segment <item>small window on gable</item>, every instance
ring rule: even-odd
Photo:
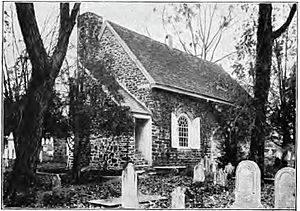
[[[179,147],[188,147],[189,139],[189,126],[187,118],[184,116],[180,116],[180,118],[178,120],[178,129],[179,135],[178,133],[179,143]]]
[[[190,116],[184,113],[177,115],[173,112],[171,114],[171,144],[173,148],[183,148],[200,149],[201,144],[200,139],[200,119],[199,117],[193,118],[195,119],[190,119]]]

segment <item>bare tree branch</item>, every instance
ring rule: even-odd
[[[287,29],[291,22],[296,11],[297,7],[296,3],[295,5],[294,3],[291,9],[288,17],[286,21],[280,28],[275,31],[272,32],[272,38],[275,39],[277,38]]]
[[[222,30],[219,35],[218,39],[215,45],[214,44],[214,48],[212,52],[210,61],[212,61],[213,58],[216,50],[219,44],[222,37]]]
[[[67,3],[61,3],[60,10],[60,15],[61,19],[60,22],[60,26],[57,45],[56,46],[52,56],[52,65],[54,72],[52,72],[52,77],[56,77],[59,71],[59,66],[60,68],[63,61],[64,56],[65,57],[69,41],[70,35],[75,24],[76,19],[76,15],[78,14],[80,6],[80,3],[75,3],[71,13],[71,16],[67,15],[69,14],[69,4]]]
[[[38,67],[33,67],[33,70],[32,74],[35,75],[42,75],[43,73],[42,71],[36,72],[38,71],[33,71],[36,70],[41,69],[40,66],[42,66],[42,63],[46,63],[47,56],[39,31],[35,16],[35,13],[33,3],[16,3],[16,7],[18,16],[18,19],[20,24],[23,37],[26,47],[28,53],[31,60],[37,61],[32,64],[33,66],[37,66]]]
[[[237,53],[237,51],[233,51],[235,52],[232,52],[212,62],[215,63],[216,63],[224,59],[233,54]]]
[[[206,44],[207,43],[208,43],[211,31],[212,21],[213,20],[216,9],[216,5],[215,3],[212,14],[210,15],[209,28],[207,34]]]

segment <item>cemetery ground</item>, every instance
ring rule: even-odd
[[[89,201],[99,199],[117,198],[121,196],[121,171],[87,171],[82,174],[82,180],[81,184],[72,184],[70,175],[64,169],[64,167],[58,164],[47,164],[39,167],[38,180],[38,184],[32,194],[31,200],[26,199],[26,201],[22,200],[11,202],[4,202],[5,207],[11,206],[16,207],[22,206],[28,208],[98,208],[100,207],[90,205]],[[168,199],[140,204],[140,208],[145,209],[157,208],[166,209],[171,208],[171,194],[174,189],[179,186],[186,187],[186,191],[185,208],[229,208],[234,203],[234,196],[235,178],[230,178],[225,186],[217,185],[213,185],[213,177],[207,174],[204,182],[193,183],[193,167],[178,172],[171,170],[153,173],[153,171],[138,174],[138,190],[140,194],[160,195]],[[261,201],[264,208],[270,208],[274,207],[274,181],[266,182],[262,188],[261,197]],[[52,180],[53,174],[59,173],[61,178],[61,188],[55,191],[52,190]]]

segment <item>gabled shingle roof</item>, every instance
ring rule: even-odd
[[[223,68],[217,65],[173,48],[169,48],[166,44],[161,43],[150,38],[108,21],[108,22],[137,58],[142,64],[151,77],[153,78],[156,84],[179,89],[189,92],[206,96],[228,102],[235,102],[234,96],[231,94],[238,89],[245,93],[246,93],[240,85],[233,79],[230,76]]]

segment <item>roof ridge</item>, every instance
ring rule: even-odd
[[[154,39],[145,35],[135,31],[132,29],[127,28],[116,23],[108,20],[105,20],[111,24],[114,24],[111,26],[114,27],[113,25],[116,25],[122,29],[129,31],[145,38],[152,42],[155,42],[161,45],[163,45],[167,47],[170,51],[176,51],[180,53],[190,57],[194,59],[197,59],[205,63],[210,63],[208,64],[213,65],[223,69],[221,66],[216,63],[203,59],[194,55],[188,53],[176,48],[171,48],[166,44],[157,40]],[[225,69],[224,72],[226,72]]]

